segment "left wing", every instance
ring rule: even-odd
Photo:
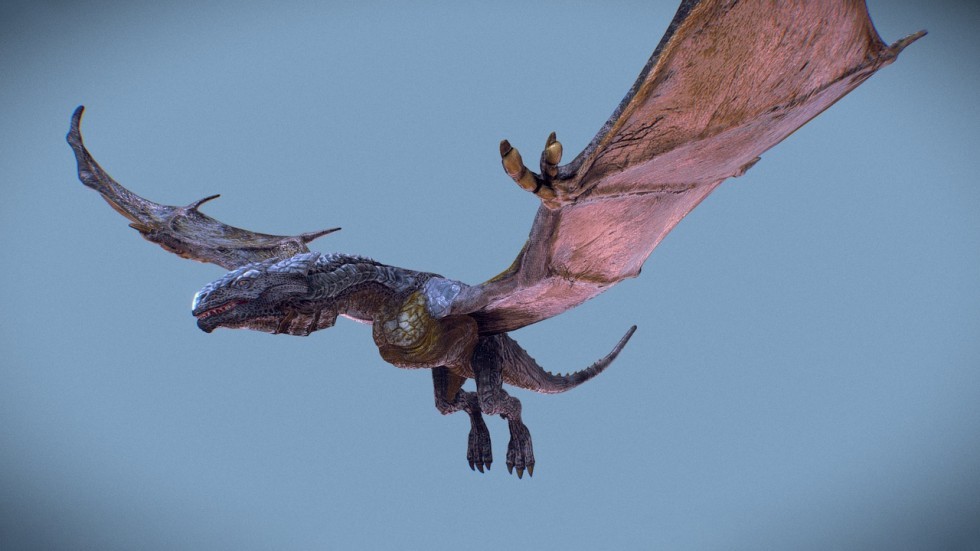
[[[477,319],[482,334],[506,332],[555,316],[593,297],[626,278],[637,277],[646,258],[676,224],[726,178],[741,175],[771,148],[889,63],[924,31],[888,46],[878,37],[862,0],[683,0],[667,31],[629,92],[589,145],[570,164],[558,167],[562,147],[550,136],[542,155],[540,176],[525,168],[518,153],[506,141],[501,144],[504,168],[521,187],[538,195],[542,201],[526,244],[509,269],[485,283],[473,287],[432,284],[431,300],[438,315],[469,314]]]
[[[79,126],[84,107],[80,105],[73,114],[67,140],[76,155],[79,178],[83,184],[99,192],[107,204],[131,221],[130,226],[138,231],[146,239],[181,257],[218,265],[230,271],[246,264],[273,258],[286,259],[296,254],[309,251],[306,244],[319,237],[341,229],[335,228],[292,236],[280,236],[258,233],[227,225],[198,211],[201,204],[218,196],[210,196],[184,207],[162,205],[145,199],[128,190],[109,176],[92,157],[83,144]]]

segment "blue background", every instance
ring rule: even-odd
[[[87,105],[83,131],[92,154],[123,184],[153,200],[176,205],[221,192],[204,210],[229,223],[271,233],[292,233],[339,225],[345,229],[315,245],[478,283],[509,265],[525,238],[537,202],[512,183],[500,168],[496,144],[505,137],[533,160],[553,129],[571,158],[605,121],[642,67],[673,14],[671,3],[441,4],[397,8],[376,3],[242,3],[7,2],[0,10],[0,159],[2,166],[0,305],[0,549],[352,549],[436,547],[570,549],[947,549],[980,547],[980,151],[976,4],[879,1],[869,8],[886,42],[925,27],[931,33],[844,100],[771,151],[745,177],[727,182],[681,223],[648,260],[643,275],[556,319],[519,331],[514,335],[545,367],[563,371],[583,367],[606,352],[631,323],[640,329],[615,365],[590,384],[562,396],[519,392],[539,460],[533,479],[518,480],[503,469],[507,424],[490,418],[497,460],[491,474],[473,474],[465,464],[466,416],[441,417],[432,405],[430,374],[395,369],[380,360],[366,327],[347,322],[304,339],[240,331],[200,332],[188,312],[193,293],[222,270],[178,259],[145,242],[75,177],[73,156],[63,139],[73,107]]]

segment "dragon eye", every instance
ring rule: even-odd
[[[251,280],[249,279],[241,279],[237,281],[236,280],[235,285],[236,287],[244,289],[249,287],[251,284]]]

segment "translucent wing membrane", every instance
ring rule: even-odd
[[[919,32],[889,46],[878,37],[862,0],[742,1],[705,0],[683,2],[668,30],[629,92],[586,149],[567,165],[549,169],[550,175],[529,176],[516,155],[504,155],[504,169],[524,187],[545,200],[535,218],[527,243],[509,270],[482,285],[464,288],[455,298],[449,313],[475,315],[484,334],[510,331],[564,312],[624,279],[638,275],[643,263],[668,232],[726,178],[743,174],[768,150],[895,59],[902,49],[925,33]],[[540,193],[542,179],[548,184],[547,195]]]

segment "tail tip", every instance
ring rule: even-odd
[[[620,342],[617,347],[620,351],[627,343],[633,335],[637,329],[637,325],[632,325],[625,334],[622,338]]]

